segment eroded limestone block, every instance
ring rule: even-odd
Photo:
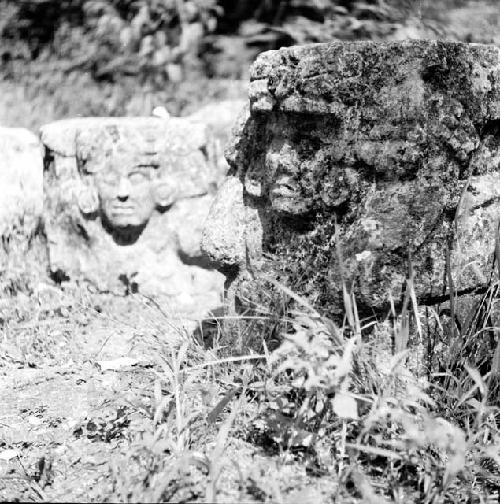
[[[243,186],[241,199],[251,218],[245,223],[246,249],[253,251],[241,262],[241,253],[236,246],[233,263],[253,274],[257,285],[260,271],[274,271],[274,275],[335,317],[343,313],[342,283],[355,293],[360,313],[365,316],[388,309],[391,295],[396,304],[402,299],[411,262],[415,277],[415,289],[420,302],[429,303],[449,291],[447,268],[449,262],[455,290],[460,294],[484,286],[490,277],[500,213],[500,50],[493,46],[427,41],[409,41],[400,43],[342,42],[287,48],[262,54],[251,67],[250,112],[240,125],[226,154],[233,174]],[[234,211],[226,209],[226,217],[218,216],[221,205],[217,201],[207,222],[214,229]],[[217,250],[216,235],[210,228],[203,231],[212,254]],[[227,265],[227,243],[218,261]]]
[[[0,235],[6,236],[16,230],[27,236],[31,235],[38,225],[43,210],[43,167],[42,146],[36,135],[26,129],[0,127],[0,188],[1,192],[0,201]]]
[[[51,273],[60,279],[83,279],[94,284],[99,290],[121,293],[137,291],[147,295],[164,298],[174,310],[199,315],[219,306],[223,283],[222,275],[210,267],[208,259],[200,250],[201,231],[218,182],[216,170],[207,155],[205,128],[186,120],[177,118],[86,118],[60,121],[44,126],[41,131],[42,140],[46,147],[45,198],[46,225]]]

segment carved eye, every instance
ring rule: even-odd
[[[148,172],[147,172],[143,170],[138,170],[130,173],[129,173],[128,177],[129,179],[132,184],[139,184],[147,180],[150,178]]]
[[[108,172],[106,173],[102,173],[100,177],[100,178],[105,184],[112,185],[117,185],[119,181],[119,178],[117,174],[112,172]]]

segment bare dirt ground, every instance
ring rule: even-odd
[[[484,470],[482,463],[486,454],[493,464],[500,438],[494,419],[498,408],[476,392],[487,388],[478,375],[459,374],[459,384],[431,397],[424,384],[414,380],[408,370],[422,366],[416,339],[410,336],[408,349],[395,356],[387,345],[387,323],[379,328],[380,344],[365,337],[374,332],[367,327],[356,358],[352,346],[361,336],[344,335],[328,321],[309,311],[295,311],[294,332],[281,337],[282,345],[270,350],[262,341],[275,331],[274,318],[245,321],[246,334],[229,333],[214,319],[190,333],[194,326],[143,296],[117,297],[95,293],[85,286],[67,285],[63,289],[46,280],[43,242],[29,252],[11,255],[0,281],[0,501],[61,502],[174,502],[383,503],[494,502],[498,495],[497,468]],[[468,418],[472,426],[467,434],[452,417]],[[237,324],[230,323],[231,331],[239,330]],[[408,355],[408,366],[400,365]]]
[[[191,383],[177,383],[177,396],[171,404],[173,388],[158,379],[171,351],[175,371],[176,354],[181,350],[193,354],[192,362],[217,360],[216,351],[204,347],[181,330],[172,329],[173,322],[146,300],[66,293],[45,284],[38,294],[28,298],[22,294],[3,301],[4,322],[1,345],[0,392],[0,500],[44,502],[182,501],[257,502],[265,501],[294,502],[328,502],[338,487],[326,473],[311,471],[301,462],[248,440],[245,432],[260,408],[250,402],[239,406],[243,416],[220,438],[227,421],[220,404],[240,372],[228,367],[216,379],[213,370],[204,375],[193,373]],[[161,413],[160,402],[168,406],[168,412]]]
[[[118,320],[93,310],[76,317],[63,302],[55,311],[42,315],[43,320],[39,326],[12,328],[12,332],[31,330],[41,338],[46,337],[40,352],[34,358],[28,353],[29,343],[19,336],[16,343],[6,346],[5,358],[10,361],[1,369],[2,385],[0,408],[0,436],[3,451],[0,450],[0,495],[3,500],[22,500],[75,501],[100,500],[109,492],[109,462],[123,445],[123,435],[130,421],[124,413],[128,402],[134,399],[133,390],[152,381],[151,365],[131,360],[132,366],[127,362],[117,370],[104,370],[100,364],[122,356],[134,354],[134,342],[139,333],[128,325],[124,315]],[[42,327],[46,328],[45,335],[39,334]]]

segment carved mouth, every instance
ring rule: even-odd
[[[297,197],[297,190],[293,185],[288,182],[288,178],[285,180],[279,180],[272,186],[270,194],[274,197],[287,198]]]
[[[134,206],[126,205],[128,206],[116,206],[116,205],[111,208],[112,213],[116,215],[129,215],[133,214],[136,210]]]

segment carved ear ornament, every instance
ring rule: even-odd
[[[97,190],[93,185],[82,184],[79,188],[77,194],[77,200],[79,208],[83,215],[88,215],[97,212],[99,205],[99,199],[98,195]]]
[[[155,200],[156,204],[160,207],[169,207],[178,199],[179,195],[179,190],[176,184],[169,184],[165,182],[157,182],[154,188]]]
[[[262,183],[259,176],[256,172],[253,171],[246,174],[244,181],[244,185],[246,192],[252,196],[257,197],[261,197],[263,193],[262,187]]]

